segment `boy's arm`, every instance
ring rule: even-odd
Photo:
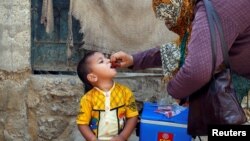
[[[128,140],[129,136],[130,137],[136,126],[138,121],[138,116],[136,116],[134,117],[128,118],[126,122],[126,124],[122,132],[117,136],[111,139],[111,141],[124,141]]]
[[[82,135],[85,139],[85,140],[90,141],[98,141],[98,139],[97,138],[91,130],[89,126],[88,125],[78,124],[78,128]]]

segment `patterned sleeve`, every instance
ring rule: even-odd
[[[125,96],[126,102],[125,101],[126,107],[126,117],[128,118],[133,117],[138,115],[138,111],[137,106],[135,100],[135,98],[132,92],[129,88],[126,87],[126,98]]]
[[[76,123],[79,124],[83,124],[88,125],[90,121],[91,117],[91,114],[92,110],[90,97],[88,95],[84,95],[81,99],[80,102],[80,106],[79,111],[77,115]]]
[[[172,79],[179,69],[180,60],[181,56],[180,49],[177,45],[177,44],[173,42],[169,42],[169,43],[162,45],[160,49],[162,64],[162,68],[164,76],[165,83]]]

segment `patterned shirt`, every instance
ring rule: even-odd
[[[133,94],[129,88],[125,86],[118,83],[114,83],[114,85],[110,91],[105,92],[95,87],[84,95],[83,96],[80,101],[80,111],[77,117],[77,124],[82,124],[89,125],[91,129],[95,134],[99,140],[110,140],[114,136],[119,134],[122,130],[125,124],[127,118],[133,117],[138,115],[138,113],[135,101]]]
[[[188,96],[199,89],[209,81],[211,76],[212,66],[212,59],[211,46],[210,33],[208,24],[207,17],[203,1],[197,3],[195,10],[195,17],[192,23],[192,31],[190,40],[188,46],[188,53],[185,59],[185,63],[177,73],[173,79],[168,83],[167,90],[169,94],[176,98],[184,98]],[[229,59],[232,70],[237,73],[241,75],[250,79],[250,7],[250,0],[212,0],[212,4],[213,4],[221,19],[224,33],[225,39],[229,48]],[[133,69],[142,69],[152,67],[159,67],[162,65],[161,60],[160,51],[158,47],[157,47],[139,53],[133,54],[134,62]],[[218,67],[222,62],[221,46],[218,44],[216,61],[217,60],[216,66]]]

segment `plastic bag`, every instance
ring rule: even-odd
[[[187,109],[187,107],[180,106],[179,104],[175,103],[174,104],[168,105],[158,105],[158,108],[154,111],[156,112],[164,115],[169,118],[175,116],[179,114],[183,111]]]

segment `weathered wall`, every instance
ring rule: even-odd
[[[30,39],[30,2],[26,0],[27,1],[15,0],[17,1],[9,0],[2,0],[0,3],[0,58],[0,126],[0,140],[3,141],[18,140],[16,141],[26,140],[30,139],[29,133],[27,125],[28,121],[28,117],[27,113],[28,109],[26,99],[28,95],[27,90],[30,80]]]
[[[78,141],[83,140],[76,127],[75,120],[79,100],[84,91],[81,83],[77,76],[57,75],[33,75],[31,71],[31,54],[31,17],[30,0],[1,0],[0,3],[0,82],[0,141],[48,141],[52,140],[69,141]],[[161,76],[139,76],[141,75],[129,76],[124,74],[120,77],[116,78],[116,80],[129,86],[135,94],[137,100],[142,101],[150,99],[153,95],[155,96],[160,95],[160,80]]]

